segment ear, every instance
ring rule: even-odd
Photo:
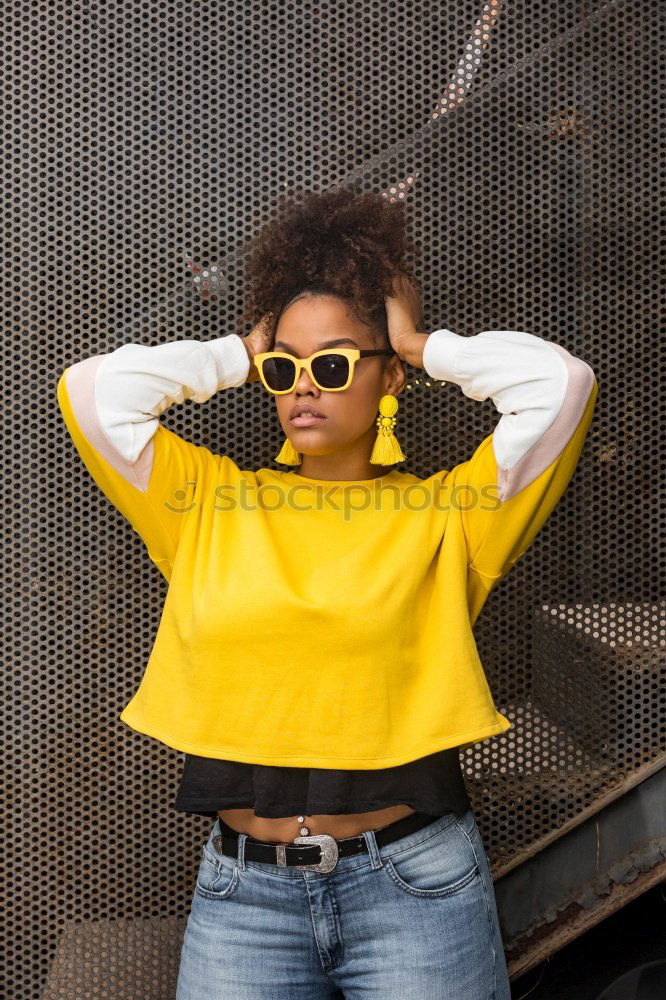
[[[389,359],[386,370],[386,385],[385,392],[398,396],[403,391],[406,380],[406,375],[405,364],[397,354]]]

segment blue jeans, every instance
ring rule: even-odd
[[[369,852],[341,858],[329,874],[244,859],[245,834],[240,834],[237,859],[218,853],[212,838],[221,832],[217,818],[204,846],[181,953],[176,1000],[315,1000],[338,997],[372,1000],[510,1000],[511,994],[488,861],[472,809],[459,814],[448,811],[429,825],[379,848],[372,830],[363,833]]]

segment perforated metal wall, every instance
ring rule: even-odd
[[[498,2],[485,8],[460,0],[443,3],[291,3],[85,2],[10,4],[3,10],[3,100],[5,184],[3,480],[10,517],[4,519],[5,809],[2,992],[8,998],[171,998],[180,943],[207,821],[172,811],[181,755],[124,727],[117,718],[139,683],[156,631],[167,586],[132,530],[93,484],[67,436],[56,402],[56,380],[66,364],[133,340],[146,344],[233,332],[242,307],[243,259],[237,249],[293,183],[320,189],[352,179],[406,200],[412,233],[424,249],[419,269],[427,324],[471,335],[483,329],[524,329],[562,344],[591,364],[601,385],[594,421],[572,484],[530,550],[488,601],[475,632],[497,706],[515,724],[508,733],[464,751],[468,788],[496,875],[664,754],[666,631],[663,532],[664,366],[660,354],[664,326],[663,201],[664,70],[658,2]],[[396,428],[411,471],[423,476],[461,461],[496,424],[495,407],[467,400],[454,385],[428,387],[414,370]],[[256,382],[165,413],[166,426],[250,466],[271,465],[283,438],[272,402]],[[214,297],[200,269],[214,264],[223,276]]]

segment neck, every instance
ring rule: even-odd
[[[348,451],[341,449],[327,455],[303,455],[300,466],[293,468],[297,473],[308,478],[317,479],[324,481],[365,480],[382,477],[392,470],[394,466],[380,466],[369,462],[375,435],[371,430],[370,435],[371,439],[369,443],[364,440],[354,443],[354,447]]]

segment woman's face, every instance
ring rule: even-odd
[[[298,451],[305,455],[326,455],[342,449],[347,452],[366,447],[368,458],[377,433],[376,420],[380,398],[387,392],[398,396],[404,386],[405,376],[404,366],[397,355],[379,355],[358,360],[350,387],[341,391],[327,391],[318,388],[303,368],[292,392],[275,396],[277,411],[283,430]],[[293,302],[281,313],[276,329],[273,350],[286,352],[302,359],[329,347],[375,349],[387,346],[378,335],[375,343],[370,329],[357,317],[346,303],[333,296],[305,294]],[[310,426],[296,426],[289,415],[297,403],[310,403],[325,419]]]

